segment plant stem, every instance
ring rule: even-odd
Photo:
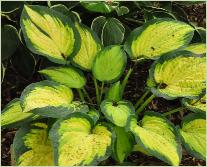
[[[140,97],[135,105],[134,104],[135,109],[142,103],[145,97],[149,94],[150,90],[149,88],[141,97],[141,99]]]
[[[184,109],[186,108],[184,107],[179,107],[175,109],[174,109],[162,114],[163,116],[167,116],[175,113],[183,110]]]
[[[142,110],[143,112],[143,110],[153,99],[153,98],[157,97],[153,94],[139,107],[136,111],[138,115]]]
[[[100,97],[99,102],[101,102],[103,92],[104,88],[104,82],[102,82],[101,87]]]
[[[84,102],[85,100],[82,92],[81,89],[77,89],[77,90],[82,101]]]
[[[133,70],[133,68],[130,68],[127,73],[122,83],[121,98],[123,94],[128,81],[129,77],[131,74]]]
[[[90,97],[84,87],[82,89],[84,94],[85,94],[87,98],[90,103],[93,103],[92,99]]]
[[[100,104],[99,99],[99,90],[96,78],[94,77],[93,76],[94,86],[95,84],[96,94],[97,104]]]

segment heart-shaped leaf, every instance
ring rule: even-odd
[[[125,49],[132,59],[140,59],[144,58],[149,59],[157,59],[162,55],[169,52],[176,50],[185,48],[190,42],[193,36],[194,28],[189,25],[185,23],[178,21],[170,19],[153,19],[146,23],[142,26],[132,31],[125,44]]]
[[[109,100],[104,100],[101,104],[101,111],[105,116],[105,117],[113,123],[118,126],[123,127],[126,125],[127,121],[127,120],[130,116],[135,115],[135,111],[133,106],[130,102],[126,101],[113,102]]]
[[[28,122],[33,120],[39,116],[32,114],[34,113],[26,113],[22,112],[22,109],[20,105],[20,100],[18,99],[14,99],[8,103],[4,108],[2,111],[1,116],[1,124],[2,128],[7,127],[16,127],[26,122]]]
[[[44,80],[46,81],[43,81],[31,84],[25,88],[21,95],[20,99],[21,101],[21,106],[23,110],[23,112],[32,112],[36,114],[45,116],[54,117],[61,117],[71,113],[71,102],[73,99],[73,94],[70,88],[68,88],[68,87],[55,82]]]
[[[127,59],[125,52],[121,49],[121,46],[115,45],[114,46],[110,46],[106,47],[98,53],[95,59],[92,69],[93,74],[97,80],[98,79],[99,81],[112,82],[113,82],[119,79],[124,70],[126,65]]]
[[[81,4],[83,7],[92,12],[105,13],[109,13],[113,11],[113,9],[114,11],[117,6],[118,8],[119,2],[111,2],[113,1],[109,2],[83,2],[82,0]]]
[[[206,159],[206,118],[205,114],[201,114],[195,113],[194,114],[190,114],[185,117],[184,118],[182,122],[182,127],[179,131],[182,141],[183,144],[187,152],[191,155],[199,159],[207,160]]]
[[[92,23],[91,27],[98,35],[101,40],[103,45],[105,46],[121,44],[124,38],[125,31],[125,27],[123,25],[118,19],[114,18],[105,18],[104,16],[100,16],[96,18],[95,18]]]
[[[150,75],[149,80],[153,83],[147,85],[149,86],[153,86],[151,89],[153,93],[157,95],[158,96],[163,97],[167,99],[170,99],[178,97],[184,97],[193,98],[197,97],[202,94],[206,87],[205,85],[206,77],[206,58],[204,57],[199,56],[187,51],[182,51],[174,53],[166,55],[165,55],[155,62],[152,66],[150,70]]]
[[[2,60],[6,60],[7,59],[11,56],[13,55],[17,48],[19,44],[18,32],[16,28],[11,25],[4,25],[2,28],[1,32],[2,36],[1,38],[2,43],[1,48],[1,54]]]
[[[22,30],[27,46],[33,53],[45,56],[50,60],[57,63],[64,64],[68,61],[67,60],[76,54],[80,47],[80,37],[72,22],[69,17],[64,16],[62,13],[56,11],[43,6],[38,6],[32,5],[30,6],[24,6],[21,17],[21,26]]]
[[[206,44],[204,43],[196,43],[192,44],[185,48],[184,50],[186,50],[196,54],[205,54],[206,52]]]
[[[99,124],[92,128],[93,124],[93,120],[87,114],[81,113],[74,113],[67,117],[59,120],[55,123],[50,131],[50,136],[52,140],[54,148],[55,156],[55,164],[61,166],[72,166],[79,165],[77,166],[86,165],[97,165],[101,161],[107,159],[110,154],[110,148],[112,141],[112,133],[103,125]]]
[[[46,123],[40,122],[36,122],[31,124],[26,125],[19,129],[15,135],[13,146],[15,160],[18,166],[54,166],[53,152],[53,148],[51,142],[51,141],[48,135],[48,126]]]
[[[196,99],[191,99],[183,98],[182,100],[182,104],[186,107],[191,111],[196,112],[200,112],[205,113],[206,111],[206,96],[205,94],[202,98]]]
[[[81,45],[80,49],[73,59],[73,63],[79,67],[86,70],[91,70],[92,66],[93,63],[96,55],[101,49],[100,41],[94,32],[92,32],[89,28],[82,24],[80,24],[76,22],[75,25],[75,26],[80,34],[81,38]]]
[[[128,125],[129,129],[134,135],[137,143],[145,149],[150,155],[154,156],[163,161],[169,163],[167,164],[178,166],[181,160],[182,153],[181,148],[177,134],[175,129],[172,123],[171,123],[164,117],[157,113],[153,112],[146,112],[142,120],[140,125],[137,125],[137,120],[133,116],[130,120]]]
[[[126,129],[121,127],[115,126],[114,129],[116,135],[116,139],[113,146],[113,155],[116,160],[121,163],[122,163],[131,152],[133,148],[133,136],[130,132],[126,132],[125,130]]]
[[[85,86],[86,80],[83,73],[79,70],[71,66],[65,66],[63,67],[52,67],[45,69],[39,71],[39,73],[44,75],[48,80],[51,80],[65,85],[69,87],[70,88],[81,88]]]

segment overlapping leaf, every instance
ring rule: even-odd
[[[89,165],[97,165],[101,161],[109,157],[109,149],[111,145],[112,141],[112,133],[103,125],[99,124],[92,128],[93,124],[93,120],[88,115],[81,113],[76,113],[70,115],[70,116],[60,120],[55,123],[50,131],[50,135],[52,139],[53,145],[55,149],[55,164],[61,166]]]
[[[185,51],[182,51],[174,53],[166,55],[165,55],[155,62],[152,66],[150,70],[150,76],[148,82],[148,86],[152,87],[152,92],[159,96],[169,99],[175,98],[178,97],[184,97],[193,98],[197,97],[201,94],[202,94],[205,89],[206,73],[206,58],[201,56],[195,55],[193,53]]]
[[[187,24],[182,22],[169,19],[155,19],[146,23],[142,26],[132,31],[125,44],[125,49],[128,53],[132,59],[140,59],[144,58],[149,59],[157,59],[162,55],[169,52],[176,50],[181,49],[187,46],[191,40],[193,36],[193,34],[194,28]]]
[[[73,59],[73,62],[77,65],[83,69],[87,70],[91,70],[92,66],[93,63],[96,55],[101,49],[101,47],[100,42],[95,33],[90,30],[89,28],[82,24],[80,24],[76,22],[75,25],[75,26],[80,34],[81,38],[81,45],[80,49]]]
[[[121,163],[122,163],[131,152],[133,147],[133,137],[131,133],[130,132],[126,132],[125,129],[125,128],[120,127],[116,126],[115,128],[114,126],[114,130],[116,135],[116,139],[114,143],[113,150],[113,155],[115,159]]]
[[[105,117],[113,123],[118,126],[123,127],[126,125],[127,121],[130,116],[135,115],[134,107],[133,106],[130,102],[126,101],[113,102],[109,100],[104,100],[101,104],[101,111],[105,116]]]
[[[121,91],[122,87],[120,83],[120,81],[117,82],[112,84],[108,90],[106,95],[106,99],[109,100],[116,102],[120,101],[121,99]]]
[[[200,112],[205,113],[206,111],[206,95],[205,95],[201,98],[195,99],[191,99],[183,98],[182,100],[182,104],[188,108],[190,110],[196,112]]]
[[[111,46],[106,47],[98,53],[95,59],[92,69],[93,74],[97,80],[98,79],[100,81],[112,82],[118,80],[121,75],[123,72],[124,71],[127,60],[126,54],[125,53],[121,48],[121,46],[115,45]]]
[[[185,50],[189,51],[196,54],[205,54],[206,52],[206,44],[204,43],[194,43],[196,44],[192,44],[185,48]]]
[[[105,46],[120,44],[121,44],[124,38],[125,30],[124,26],[123,25],[118,19],[114,18],[107,18],[103,16],[98,16],[100,17],[95,18],[92,23],[91,27],[97,34],[101,40],[102,44]]]
[[[17,165],[22,166],[54,166],[53,149],[50,138],[49,139],[48,132],[48,126],[46,123],[40,122],[36,122],[31,124],[26,125],[18,130],[15,136],[13,146],[14,154]]]
[[[147,112],[142,120],[141,125],[137,125],[137,123],[136,119],[132,117],[129,122],[129,126],[128,124],[130,130],[134,135],[137,143],[144,148],[145,151],[163,161],[169,163],[167,164],[178,166],[181,160],[181,147],[179,143],[179,140],[177,136],[176,131],[174,127],[167,119],[163,117],[159,114],[154,112]]]
[[[25,88],[21,95],[20,99],[23,112],[32,112],[40,115],[54,117],[61,117],[71,113],[71,108],[70,106],[73,99],[73,94],[70,88],[68,88],[68,87],[55,82],[44,80],[46,81],[43,81],[31,84]]]
[[[24,8],[21,17],[21,26],[26,43],[27,47],[34,53],[45,56],[50,60],[57,63],[65,64],[67,60],[73,56],[79,49],[80,41],[80,37],[69,17],[67,17],[60,13],[54,10],[47,8],[47,7],[31,5],[32,6],[24,6]]]
[[[187,115],[184,119],[182,123],[182,128],[178,130],[180,134],[182,139],[182,142],[187,152],[191,155],[199,159],[207,160],[206,159],[206,118],[204,114],[199,114],[195,113],[193,114]]]
[[[15,127],[26,122],[31,121],[39,116],[36,115],[36,116],[32,113],[26,113],[22,112],[22,109],[20,105],[20,100],[18,99],[14,99],[8,103],[4,108],[2,111],[1,118],[1,126],[4,127]]]
[[[79,70],[71,66],[66,66],[62,67],[52,67],[45,69],[39,71],[39,73],[43,74],[48,80],[51,80],[65,85],[69,87],[70,88],[81,88],[85,85],[86,81],[86,80],[83,73]]]

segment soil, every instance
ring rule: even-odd
[[[40,81],[41,79],[38,73],[35,73],[31,79],[26,79],[20,76],[12,66],[9,62],[6,72],[4,80],[2,84],[2,99],[1,104],[2,108],[10,101],[14,98],[19,97],[24,88],[31,83]],[[145,61],[137,64],[134,70],[129,79],[124,95],[124,99],[129,100],[135,105],[137,99],[143,94],[147,79],[148,75],[148,70],[153,61]],[[1,165],[6,166],[11,165],[11,160],[10,147],[13,141],[16,129],[6,129],[1,131]],[[168,165],[163,162],[153,157],[147,156],[139,152],[133,152],[127,159],[125,163],[120,165],[127,165],[131,166],[135,165],[146,166],[155,166]],[[153,110],[162,113],[178,107],[180,106],[180,100],[175,100],[169,101],[162,98],[154,98],[145,110]],[[206,23],[205,22],[205,5],[194,5],[191,7],[185,8],[185,10],[189,15],[188,19],[196,23],[200,26],[205,27]],[[198,160],[186,154],[184,149],[182,161],[180,165],[189,166],[206,166],[206,162],[202,160]],[[180,113],[177,113],[169,117],[169,118],[174,124],[179,125],[182,117],[188,113],[188,111],[184,111]],[[91,97],[95,97],[95,91],[92,80],[90,75],[88,73],[87,78],[88,83],[86,88],[89,93]],[[100,165],[106,166],[107,165],[117,165],[115,161],[111,157],[105,161],[103,161]],[[133,66],[133,62],[128,61],[128,63],[125,72],[126,73],[129,68]],[[78,98],[76,91],[75,93],[75,98]]]

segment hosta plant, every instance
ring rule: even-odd
[[[166,18],[153,19],[136,28],[127,36],[121,22],[114,18],[99,17],[94,20],[90,28],[81,22],[81,16],[62,5],[51,6],[49,7],[34,5],[25,5],[21,14],[21,27],[23,43],[31,53],[44,57],[53,62],[53,66],[38,70],[44,80],[29,85],[25,88],[20,97],[11,101],[3,110],[1,116],[2,128],[14,127],[18,129],[12,145],[13,155],[16,165],[25,166],[54,166],[97,165],[111,156],[118,164],[122,164],[133,151],[138,151],[149,156],[153,156],[170,165],[179,165],[182,159],[182,150],[186,149],[187,153],[199,159],[205,160],[206,154],[206,147],[205,130],[206,126],[205,111],[206,68],[205,43],[190,44],[194,34],[194,29],[191,25],[177,20]],[[134,105],[130,99],[126,100],[124,94],[128,79],[134,68],[130,68],[125,76],[123,74],[128,61],[135,61],[134,66],[146,59],[155,60],[150,69],[145,92]],[[181,107],[163,114],[155,111],[147,111],[143,109],[156,97],[160,97],[168,100],[179,99],[183,102]],[[119,15],[124,6],[120,6],[119,3],[93,2],[81,2],[82,7],[92,12],[105,13],[110,13],[114,11]],[[185,117],[180,125],[175,125],[168,119],[168,115],[185,109],[192,113]],[[96,97],[92,98],[86,88],[90,78],[94,83]],[[116,33],[123,37],[117,40]],[[114,28],[112,36],[109,28]],[[75,97],[77,91],[79,98]]]

